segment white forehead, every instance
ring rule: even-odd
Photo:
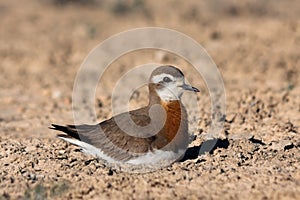
[[[170,78],[173,82],[174,80],[183,79],[179,77],[173,77],[172,75],[164,73],[160,74],[159,74],[152,77],[151,81],[154,83],[158,83],[162,81],[164,77],[167,77]]]

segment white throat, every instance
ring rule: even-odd
[[[155,91],[157,92],[157,93],[161,100],[162,99],[163,101],[167,101],[178,100],[181,98],[182,94],[183,93],[179,94],[175,94],[177,93],[168,88],[163,88]]]

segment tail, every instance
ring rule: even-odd
[[[48,128],[59,131],[61,131],[67,134],[68,135],[62,134],[58,134],[57,137],[62,139],[65,138],[71,138],[79,140],[81,140],[79,136],[78,132],[75,125],[70,125],[64,126],[53,124],[50,125],[52,126]]]
[[[88,137],[83,135],[82,133],[80,138],[78,132],[83,133],[88,133],[94,131],[92,130],[97,130],[98,125],[69,125],[64,126],[53,124],[52,123],[50,129],[51,129],[63,132],[67,134],[58,134],[57,136],[58,138],[75,145],[80,147],[83,152],[105,160],[109,162],[117,162],[113,158],[107,155],[101,150],[94,146],[93,146],[91,141]]]
[[[91,136],[95,135],[99,129],[99,124],[95,125],[89,125],[85,124],[81,125],[69,125],[63,126],[54,124],[53,123],[51,127],[48,128],[59,131],[66,133],[67,134],[58,134],[57,136],[58,138],[66,140],[66,139],[70,139],[82,141],[87,143],[92,144],[92,140],[93,140]]]

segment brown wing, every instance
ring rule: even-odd
[[[116,121],[122,126],[129,124],[128,119],[125,112],[112,118],[102,122],[96,125],[71,125],[65,126],[53,125],[52,129],[62,131],[74,138],[82,141],[92,145],[100,149],[107,155],[113,158],[120,160],[127,160],[138,154],[143,153],[151,149],[151,143],[155,140],[156,136],[152,136],[146,137],[148,133],[141,133],[140,136],[144,135],[145,137],[135,137],[128,134],[121,130],[117,124]],[[149,108],[145,107],[140,109],[129,112],[131,118],[134,123],[138,126],[145,126],[149,124],[151,120],[148,114],[148,109]],[[65,137],[67,135],[58,135],[61,137]]]

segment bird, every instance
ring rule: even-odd
[[[167,161],[171,163],[178,161],[182,158],[190,142],[190,137],[188,131],[188,117],[186,109],[181,100],[182,95],[186,91],[190,91],[195,93],[200,92],[200,90],[186,83],[183,72],[177,67],[170,65],[162,65],[153,70],[148,81],[149,98],[149,102],[147,106],[127,112],[122,113],[112,117],[97,124],[91,125],[86,124],[78,125],[68,125],[64,126],[55,124],[51,124],[50,129],[63,132],[62,134],[56,134],[58,138],[80,147],[83,153],[92,155],[109,163],[122,163],[134,165],[144,164],[156,164]],[[134,130],[135,126],[142,129]]]

